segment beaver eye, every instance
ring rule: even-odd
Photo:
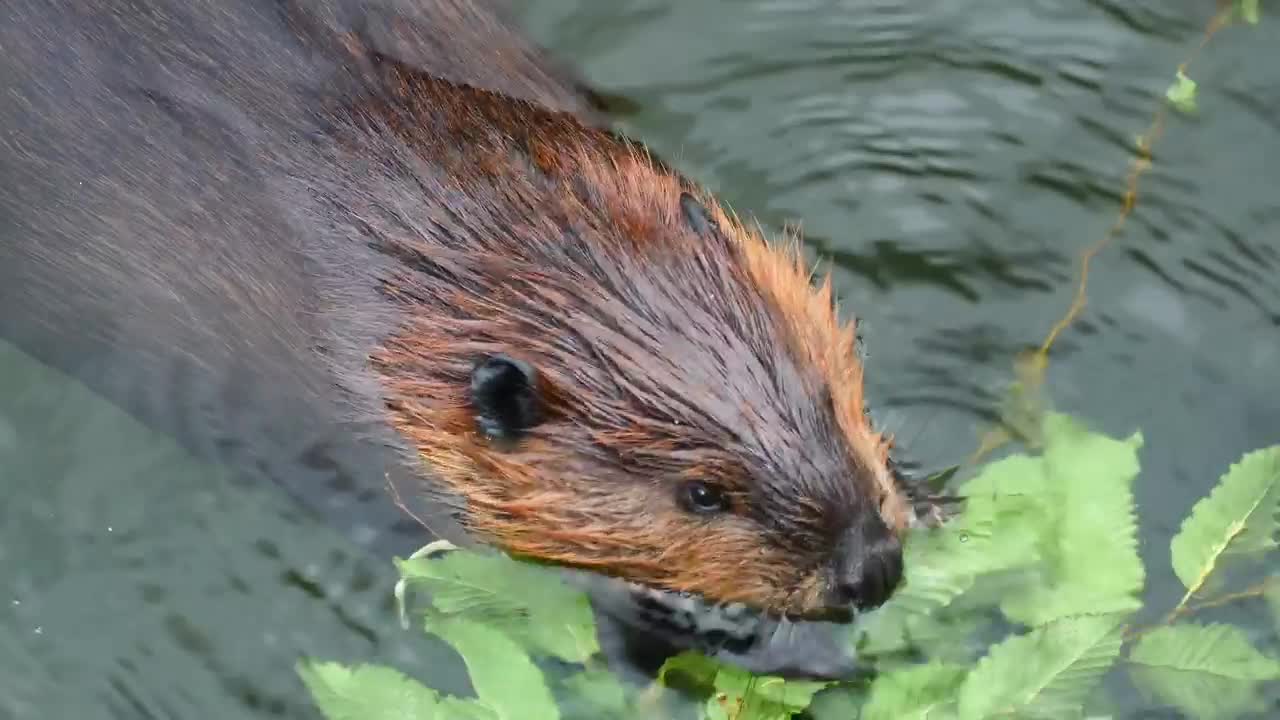
[[[482,359],[472,370],[470,392],[470,400],[476,412],[476,423],[483,434],[494,440],[514,440],[522,432],[537,424],[541,415],[537,387],[537,375],[533,367],[522,361],[502,355],[496,355]]]
[[[699,514],[708,514],[727,511],[729,507],[729,499],[722,490],[712,485],[698,481],[693,481],[685,484],[681,487],[680,494],[681,503],[687,511]]]

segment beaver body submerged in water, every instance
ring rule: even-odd
[[[814,288],[794,246],[773,247],[688,180],[601,126],[590,95],[483,5],[459,0],[166,0],[85,4],[75,0],[10,0],[0,27],[5,102],[0,107],[0,219],[0,335],[82,380],[202,456],[225,462],[245,478],[271,478],[299,496],[357,499],[316,505],[338,523],[383,526],[391,503],[379,493],[385,477],[404,496],[429,497],[416,515],[438,535],[464,530],[517,555],[622,579],[641,606],[688,614],[682,603],[751,608],[770,615],[835,621],[884,602],[902,576],[900,533],[915,517],[882,438],[865,417],[854,331],[838,319],[829,284]],[[831,674],[820,660],[770,651],[766,632],[725,653],[760,671]],[[415,546],[430,539],[415,525]],[[700,629],[677,621],[675,634]]]

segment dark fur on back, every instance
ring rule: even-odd
[[[423,73],[589,116],[592,108],[575,80],[553,65],[486,3],[467,0],[151,0],[87,4],[78,0],[11,0],[0,5],[0,243],[0,336],[76,377],[205,458],[224,461],[248,482],[275,481],[335,523],[389,550],[407,552],[421,545],[422,528],[406,517],[385,496],[386,477],[408,483],[421,472],[402,463],[366,365],[369,352],[399,321],[377,294],[378,256],[353,237],[336,237],[325,210],[302,188],[335,178],[325,137],[332,124],[324,109],[372,91],[369,56],[374,51]],[[465,539],[446,517],[423,505],[414,510],[441,533],[460,543]]]

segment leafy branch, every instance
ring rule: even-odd
[[[1167,90],[1146,129],[1136,137],[1133,157],[1126,174],[1120,209],[1105,233],[1081,252],[1075,291],[1066,311],[1053,325],[1039,346],[1015,359],[1015,382],[1010,389],[1009,397],[1002,412],[1004,423],[987,431],[983,436],[969,462],[975,464],[990,453],[1012,441],[1029,439],[1025,433],[1027,415],[1037,413],[1051,350],[1059,337],[1076,322],[1088,304],[1088,285],[1093,261],[1116,240],[1137,206],[1141,180],[1152,167],[1152,151],[1164,132],[1170,107],[1185,113],[1195,112],[1198,86],[1189,76],[1190,68],[1213,38],[1237,19],[1256,26],[1260,18],[1259,0],[1219,0],[1219,7],[1206,26],[1198,43],[1177,67],[1174,81]]]

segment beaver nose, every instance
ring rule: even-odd
[[[895,533],[891,532],[877,513],[868,513],[844,533],[835,551],[832,583],[828,598],[828,605],[835,608],[852,606],[860,610],[874,609],[887,601],[901,581],[903,570],[903,547]]]

